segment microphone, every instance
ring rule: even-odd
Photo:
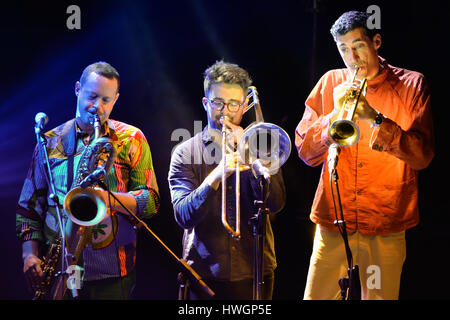
[[[269,181],[270,179],[270,175],[269,170],[266,166],[265,167],[261,161],[261,160],[258,159],[253,162],[251,167],[252,169],[252,171],[255,177],[259,177],[262,176],[265,180]]]
[[[83,189],[88,187],[97,182],[103,176],[105,176],[106,179],[106,173],[104,169],[100,168],[95,170],[90,174],[82,181],[80,185]]]
[[[339,145],[335,143],[334,143],[330,145],[328,152],[328,156],[327,160],[329,172],[330,176],[335,169],[337,165],[338,161],[338,157],[341,151],[341,149]]]
[[[35,133],[38,134],[42,131],[44,127],[48,122],[48,117],[45,113],[41,112],[40,112],[36,114],[35,119]]]

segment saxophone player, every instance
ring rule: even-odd
[[[96,116],[99,120],[101,136],[110,138],[117,149],[117,155],[106,178],[110,190],[124,206],[139,218],[147,218],[155,214],[159,207],[159,192],[148,142],[140,129],[125,123],[110,119],[110,115],[119,96],[120,77],[116,69],[106,62],[96,62],[85,68],[79,81],[75,82],[75,93],[77,100],[75,119],[69,120],[44,134],[49,161],[57,195],[57,202],[49,198],[50,190],[45,169],[37,146],[34,152],[32,160],[19,200],[16,216],[16,233],[22,244],[23,269],[28,282],[32,288],[38,288],[42,275],[42,259],[43,249],[58,238],[58,222],[56,206],[62,206],[66,194],[70,191],[83,151],[90,145],[95,143],[93,121]],[[78,297],[82,299],[130,299],[135,282],[136,233],[128,212],[113,198],[108,196],[108,191],[97,188],[98,193],[102,200],[108,207],[109,214],[99,223],[91,227],[90,244],[82,250],[79,260],[84,268],[83,283]],[[61,210],[64,222],[68,220],[66,211]]]

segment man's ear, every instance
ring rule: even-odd
[[[205,110],[206,112],[207,110],[207,105],[208,99],[205,97],[203,97],[202,100],[202,104]]]
[[[75,84],[75,95],[78,96],[80,92],[81,88],[81,85],[79,81],[78,80]]]
[[[379,50],[379,47],[380,49],[382,43],[382,39],[380,34],[376,34],[373,36],[373,40],[372,40],[375,50]]]
[[[117,92],[117,93],[113,104],[114,106],[117,101],[119,97],[119,92]]]

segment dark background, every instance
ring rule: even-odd
[[[22,272],[21,249],[15,235],[15,209],[35,144],[34,115],[41,111],[49,115],[48,130],[74,117],[76,104],[74,85],[86,65],[99,60],[107,61],[117,68],[121,76],[121,95],[110,117],[140,127],[150,143],[162,201],[160,213],[149,221],[149,226],[177,255],[181,255],[181,229],[174,221],[167,180],[171,150],[179,141],[171,141],[171,133],[178,128],[186,128],[193,136],[195,120],[207,123],[201,101],[203,94],[202,72],[220,58],[238,64],[249,71],[259,92],[265,120],[277,124],[286,130],[294,142],[294,131],[304,111],[304,101],[319,77],[328,69],[344,67],[329,32],[330,26],[343,12],[354,9],[365,11],[369,5],[376,4],[381,8],[381,28],[383,42],[380,53],[390,64],[422,72],[427,78],[431,87],[437,146],[435,158],[429,167],[420,173],[420,198],[421,224],[407,232],[407,259],[403,269],[400,299],[449,299],[449,217],[448,176],[444,153],[448,138],[446,130],[450,107],[447,101],[448,86],[445,79],[450,53],[448,48],[450,11],[448,2],[416,1],[216,1],[109,1],[40,3],[20,1],[0,7],[0,151],[0,209],[2,228],[0,235],[1,268],[0,277],[0,299],[29,299]],[[274,299],[297,300],[302,299],[312,245],[314,227],[308,216],[321,169],[308,167],[299,159],[294,146],[291,156],[283,168],[288,193],[286,206],[273,223],[279,267],[276,272]],[[136,294],[137,299],[177,299],[176,265],[169,254],[143,229],[139,234],[137,264],[138,284]],[[81,9],[81,30],[69,30],[66,26],[67,6],[77,3]],[[318,10],[312,10],[315,2]]]

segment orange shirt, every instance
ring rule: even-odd
[[[417,225],[419,221],[418,204],[418,171],[428,166],[434,155],[434,139],[429,90],[423,74],[391,66],[380,56],[380,61],[384,68],[374,79],[368,81],[366,99],[371,106],[386,117],[381,126],[372,129],[366,121],[357,121],[361,135],[358,143],[350,147],[342,147],[337,167],[339,188],[344,218],[349,233],[358,232],[368,235],[379,235],[399,232]],[[328,146],[333,142],[328,135],[329,121],[329,114],[333,109],[333,88],[342,83],[351,81],[352,74],[346,69],[338,69],[327,72],[316,85],[305,102],[306,107],[302,119],[296,128],[295,141],[299,156],[308,166],[317,166],[323,164],[322,172],[313,203],[310,217],[312,221],[327,228],[337,228],[332,224],[336,219],[330,187],[330,178],[326,161],[328,153]]]

